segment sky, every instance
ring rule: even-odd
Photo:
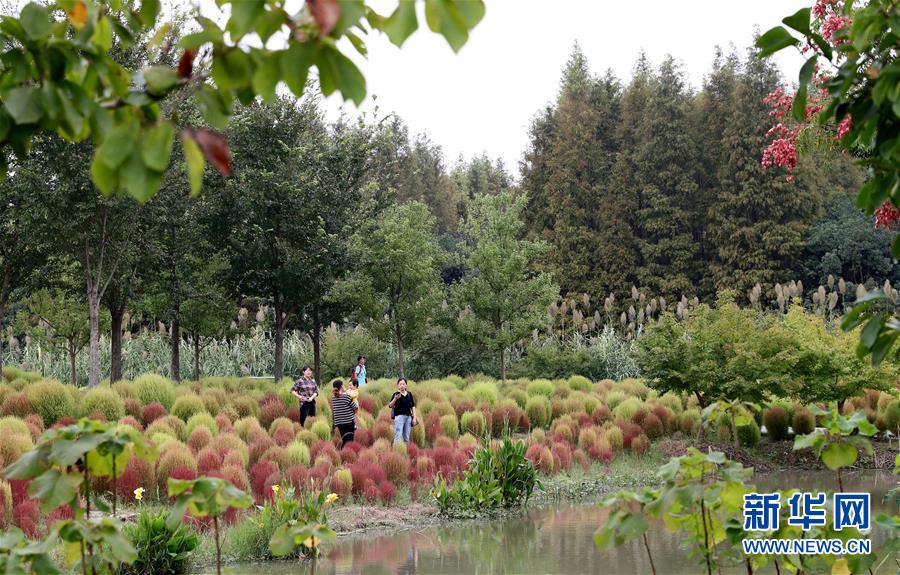
[[[742,54],[752,42],[755,30],[765,31],[798,9],[809,6],[812,0],[688,0],[680,2],[669,0],[614,1],[590,0],[486,0],[486,15],[459,53],[454,53],[443,38],[427,29],[422,13],[424,4],[419,2],[420,28],[400,50],[377,32],[367,36],[368,58],[362,58],[344,42],[344,52],[354,59],[367,79],[368,96],[360,109],[333,94],[325,103],[330,119],[345,114],[353,118],[361,111],[381,117],[393,111],[407,123],[412,133],[424,132],[443,149],[449,165],[461,154],[467,157],[484,153],[502,160],[514,175],[518,174],[520,161],[528,144],[528,129],[535,114],[556,98],[562,68],[577,41],[596,74],[611,70],[623,81],[630,79],[632,67],[642,48],[655,65],[670,53],[681,63],[692,87],[699,88],[714,59],[716,46],[737,48]],[[796,52],[786,51],[775,58],[788,81],[795,78],[802,61]],[[381,14],[389,14],[397,4],[396,0],[368,0]],[[215,10],[213,0],[195,0],[203,11]],[[302,6],[302,0],[288,0],[289,12]]]

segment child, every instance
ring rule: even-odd
[[[353,377],[350,381],[350,386],[346,392],[351,398],[354,405],[357,410],[359,409],[359,380]]]

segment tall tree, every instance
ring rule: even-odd
[[[558,296],[559,289],[547,273],[533,274],[531,268],[534,258],[547,246],[522,238],[524,225],[521,217],[527,202],[525,195],[514,196],[509,191],[494,195],[477,195],[470,205],[462,229],[467,241],[465,261],[470,274],[451,288],[451,297],[459,312],[456,328],[466,339],[484,345],[499,357],[501,379],[506,380],[506,353],[509,347],[548,323],[547,308]]]
[[[759,150],[765,147],[768,118],[768,109],[763,100],[780,82],[777,70],[772,63],[759,59],[751,52],[738,78],[726,128],[719,146],[724,152],[717,170],[718,189],[715,200],[710,207],[708,234],[715,251],[711,271],[718,288],[732,288],[745,295],[756,283],[766,286],[790,280],[803,248],[803,241],[809,225],[818,212],[821,201],[800,175],[793,185],[787,182],[782,169],[764,169],[759,160]]]
[[[375,222],[361,229],[353,238],[352,249],[359,267],[353,276],[350,291],[355,294],[364,321],[376,335],[396,345],[401,377],[405,372],[404,355],[407,348],[421,336],[430,316],[440,301],[440,287],[439,268],[442,253],[434,235],[435,219],[421,202],[410,202],[390,207],[384,211]]]

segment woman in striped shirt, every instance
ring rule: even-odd
[[[340,379],[333,381],[333,396],[330,401],[333,420],[333,427],[337,427],[342,439],[342,447],[354,439],[355,426],[355,412],[357,408],[352,399],[349,395],[342,393],[343,383]]]

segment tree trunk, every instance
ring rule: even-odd
[[[501,381],[505,383],[506,379],[506,351],[503,347],[500,352],[500,365]]]
[[[180,309],[173,308],[172,313],[170,335],[171,354],[170,377],[177,382],[181,382],[180,371]]]
[[[284,328],[286,321],[286,317],[283,307],[283,303],[277,296],[274,300],[275,324],[275,351],[274,378],[276,383],[280,382],[283,376],[283,360]]]
[[[401,329],[398,321],[395,325],[395,331],[398,353],[398,357],[399,377],[405,377],[404,359],[404,355],[402,338]]]
[[[99,342],[100,330],[99,325],[100,307],[99,286],[89,277],[87,283],[87,291],[89,311],[90,336],[89,343],[89,368],[88,387],[94,387],[98,385],[100,381],[99,364]]]
[[[110,379],[111,384],[116,382],[122,379],[122,324],[125,311],[125,305],[118,306],[110,304],[109,308],[111,319],[111,341],[110,350],[111,356]]]
[[[4,267],[2,281],[0,284],[0,363],[2,363],[2,355],[4,343],[3,324],[4,316],[8,300],[11,290],[11,280],[12,270],[11,266],[8,262]]]
[[[314,320],[313,327],[310,334],[312,340],[314,357],[314,372],[316,381],[321,385],[321,327],[319,324],[318,320]]]
[[[200,380],[200,353],[201,349],[200,345],[201,337],[199,333],[195,333],[193,337],[194,343],[194,372],[195,380],[199,382]]]
[[[70,339],[68,343],[68,349],[70,372],[70,383],[73,387],[77,386],[76,371],[76,360],[77,350],[74,339]]]

